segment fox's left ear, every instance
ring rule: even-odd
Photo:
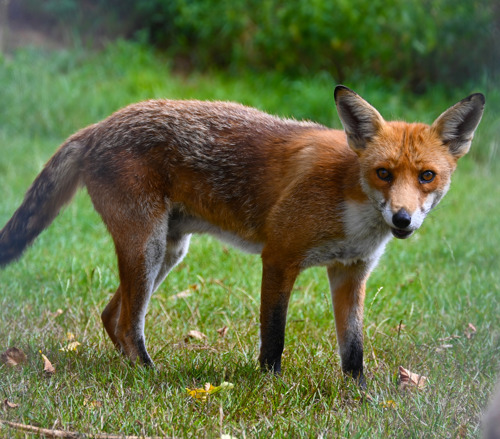
[[[342,85],[337,85],[334,94],[338,113],[346,134],[349,146],[356,152],[360,152],[365,149],[367,143],[380,129],[384,123],[384,120],[377,110],[352,90]]]
[[[458,159],[468,152],[476,129],[482,117],[485,101],[484,95],[480,93],[475,93],[457,103],[444,112],[436,119],[431,128],[436,131],[444,143],[449,149],[452,155]]]

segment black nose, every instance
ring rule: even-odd
[[[401,229],[403,229],[409,226],[411,222],[411,217],[409,213],[403,208],[393,215],[392,220],[393,224],[397,227]]]

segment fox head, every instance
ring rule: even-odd
[[[449,188],[451,175],[456,167],[457,160],[468,152],[476,129],[482,117],[485,99],[482,93],[473,94],[454,105],[439,116],[431,125],[393,121],[385,121],[377,110],[349,88],[340,85],[335,88],[335,99],[338,113],[344,128],[349,146],[359,157],[362,189],[379,211],[395,237],[403,239],[408,237],[421,226],[427,214],[438,204]]]

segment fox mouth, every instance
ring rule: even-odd
[[[391,228],[391,233],[392,231],[393,236],[399,239],[405,239],[409,237],[413,234],[414,231],[412,230],[404,230],[395,228]]]

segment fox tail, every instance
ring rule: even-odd
[[[81,185],[81,164],[85,147],[85,134],[81,132],[67,139],[50,159],[29,188],[22,203],[4,227],[0,232],[0,267],[4,266],[20,257],[23,252],[45,228],[49,226],[56,217],[62,207],[70,201],[77,190]]]

